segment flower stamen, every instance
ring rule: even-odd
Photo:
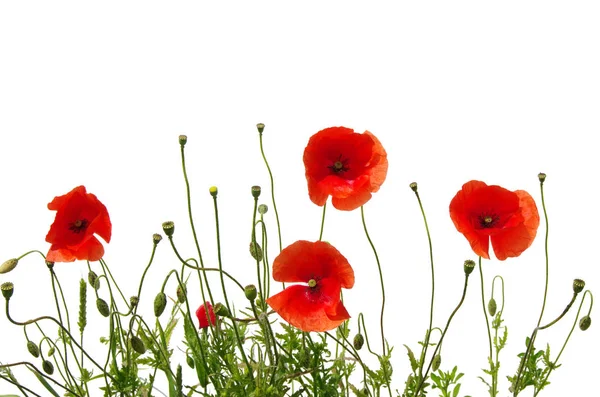
[[[73,232],[78,234],[86,229],[89,223],[86,219],[79,220],[79,219],[74,222],[70,224],[69,225],[69,229]]]
[[[329,169],[336,174],[341,172],[345,172],[349,170],[349,168],[347,164],[349,160],[347,159],[342,160],[342,154],[340,154],[337,159],[333,164],[333,165],[328,166]]]
[[[311,289],[312,288],[316,287],[317,283],[315,279],[311,279],[308,281],[308,285]]]

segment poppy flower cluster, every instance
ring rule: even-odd
[[[106,207],[99,201],[95,195],[87,192],[85,186],[78,186],[65,195],[55,197],[48,205],[49,210],[57,211],[55,218],[46,237],[46,241],[52,244],[45,259],[50,262],[70,262],[77,260],[97,261],[104,256],[104,248],[100,241],[96,238],[95,234],[103,238],[106,242],[110,242],[112,226]]]
[[[386,178],[388,166],[387,154],[380,142],[372,133],[366,130],[363,134],[355,133],[352,129],[344,127],[331,127],[319,131],[310,138],[303,155],[310,200],[319,206],[323,206],[326,202],[328,197],[332,196],[332,205],[339,210],[353,210],[363,205],[370,200],[372,193],[377,192]]]
[[[352,288],[355,280],[353,270],[345,257],[334,247],[330,244],[322,241],[312,242],[300,240],[283,249],[273,262],[273,280],[289,283],[305,283],[292,285],[275,295],[268,298],[265,302],[290,324],[304,331],[327,331],[337,327],[350,317],[340,298],[341,288]]]
[[[199,329],[203,329],[216,324],[216,318],[213,307],[212,307],[211,303],[207,301],[203,304],[197,309],[196,313],[199,323]],[[206,315],[208,310],[208,316]],[[210,318],[210,323],[209,321]]]
[[[504,260],[510,257],[517,257],[533,243],[540,223],[540,219],[536,204],[530,194],[523,190],[511,191],[496,185],[489,186],[481,181],[473,180],[464,184],[461,189],[451,201],[449,210],[451,218],[457,230],[466,237],[475,253],[484,258],[489,259],[489,246],[490,240],[496,257],[500,260]]]

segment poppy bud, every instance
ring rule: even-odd
[[[187,143],[187,135],[179,135],[179,139],[178,137],[179,143],[182,147],[183,146]]]
[[[186,363],[187,363],[189,367],[193,369],[195,366],[194,360],[193,359],[190,355],[186,355]]]
[[[179,303],[184,303],[186,299],[186,293],[187,293],[185,285],[179,285],[176,290],[176,295]]]
[[[250,253],[253,258],[258,261],[260,261],[263,259],[263,255],[262,250],[260,246],[257,242],[251,242],[249,247]]]
[[[216,197],[218,193],[218,188],[216,186],[212,186],[209,188],[209,192],[212,197]]]
[[[490,316],[495,316],[497,308],[497,304],[494,298],[491,298],[489,302],[488,303],[488,311]]]
[[[96,302],[97,308],[101,315],[105,316],[103,317],[108,317],[110,313],[109,307],[107,303],[107,302],[100,298],[98,298]]]
[[[39,349],[37,345],[32,341],[28,341],[27,344],[27,349],[31,355],[37,358],[38,356],[39,358]]]
[[[130,305],[134,308],[138,305],[139,301],[139,298],[136,296],[131,296],[130,299]]]
[[[44,360],[42,364],[42,368],[48,375],[52,375],[54,371],[54,367],[52,363],[50,361],[46,360]]]
[[[230,313],[226,306],[221,303],[216,303],[214,307],[214,313],[219,316],[224,317],[229,317],[230,315]]]
[[[8,300],[12,297],[14,290],[14,284],[11,282],[4,282],[0,287],[2,294],[5,298],[7,300]]]
[[[365,340],[363,335],[359,333],[355,335],[353,339],[353,345],[356,350],[360,350],[363,347],[364,343]]]
[[[93,271],[90,271],[88,274],[88,281],[90,285],[91,286],[96,290],[98,290],[100,286],[100,282],[99,282],[97,274]]]
[[[258,123],[256,126],[259,133],[260,134],[262,134],[264,130],[265,126],[263,123]]]
[[[436,371],[439,369],[441,362],[441,356],[440,354],[436,354],[433,359],[432,364],[432,371]]]
[[[53,356],[55,352],[55,348],[53,347],[52,346],[49,350],[47,355],[50,357]]]
[[[254,198],[258,198],[260,196],[261,192],[261,187],[259,186],[252,186],[251,191],[252,195]]]
[[[263,215],[267,213],[268,209],[268,206],[264,204],[260,204],[258,207],[258,210],[259,214]]]
[[[11,271],[16,267],[18,263],[18,259],[14,258],[13,258],[4,262],[0,267],[0,274],[2,274],[7,273]]]
[[[174,222],[170,221],[165,221],[167,222],[163,222],[162,225],[163,230],[168,237],[169,237],[173,236],[174,232]]]
[[[585,285],[585,281],[580,279],[575,279],[573,282],[573,289],[576,295],[577,294],[579,293],[584,289]]]
[[[587,330],[590,326],[591,324],[591,320],[590,316],[589,316],[585,315],[587,316],[582,317],[579,323],[579,326],[582,331],[583,331]]]
[[[131,345],[133,350],[141,355],[145,353],[146,352],[146,348],[142,340],[138,337],[134,335],[133,335],[130,340]]]
[[[153,241],[154,245],[156,245],[162,240],[162,236],[160,234],[156,233],[154,234],[153,235]]]
[[[416,182],[411,182],[413,183],[409,183],[411,184],[409,185],[412,190],[416,193],[418,189],[418,186]]]
[[[538,176],[538,180],[539,178],[540,183],[544,183],[546,178],[546,174],[544,173],[539,173]]]
[[[166,295],[162,292],[161,292],[159,293],[158,293],[154,301],[154,312],[156,317],[159,317],[164,311],[166,307],[167,301]]]
[[[464,263],[464,271],[467,276],[471,274],[474,269],[476,264],[475,263],[473,260],[466,260]]]
[[[257,295],[257,289],[255,285],[252,284],[245,287],[244,290],[245,295],[248,300],[253,301],[256,299]]]

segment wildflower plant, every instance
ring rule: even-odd
[[[308,198],[322,209],[318,241],[299,234],[291,244],[283,246],[275,192],[276,170],[270,168],[263,146],[264,124],[257,124],[258,143],[270,181],[269,187],[252,186],[247,194],[254,207],[246,222],[252,226],[248,246],[234,248],[247,250],[257,276],[250,280],[237,278],[235,268],[228,268],[222,259],[225,241],[219,222],[219,188],[208,188],[213,206],[217,257],[206,259],[200,244],[192,212],[194,206],[186,162],[187,135],[178,136],[191,235],[196,251],[191,257],[179,247],[179,225],[167,220],[162,223],[162,234],[148,230],[149,258],[139,280],[116,280],[104,256],[109,244],[113,233],[108,209],[97,196],[80,185],[64,195],[56,196],[47,206],[57,214],[47,236],[48,250],[1,254],[14,257],[0,265],[6,319],[24,331],[22,340],[9,341],[25,347],[22,360],[0,363],[0,385],[28,396],[212,396],[384,396],[421,397],[427,395],[462,397],[462,381],[469,376],[480,378],[491,397],[509,394],[515,397],[527,389],[537,396],[549,383],[550,375],[564,363],[558,361],[576,328],[585,331],[591,326],[592,294],[582,279],[573,280],[572,297],[559,315],[547,314],[549,264],[547,259],[542,308],[530,334],[512,338],[525,341],[516,367],[500,366],[500,354],[510,339],[505,318],[505,279],[497,274],[490,285],[483,283],[490,243],[498,261],[512,260],[529,248],[545,226],[546,258],[548,254],[548,219],[544,197],[545,173],[538,174],[539,198],[523,190],[513,190],[475,180],[466,182],[449,203],[449,219],[466,238],[464,263],[456,264],[463,274],[462,292],[443,323],[433,324],[435,272],[431,233],[417,183],[410,184],[424,222],[430,255],[431,295],[423,339],[416,344],[406,342],[403,353],[391,346],[384,327],[385,313],[404,302],[386,302],[386,282],[376,247],[367,227],[364,206],[381,190],[388,175],[388,157],[383,145],[371,132],[357,133],[346,127],[328,127],[309,137],[303,156]],[[344,296],[374,294],[375,286],[358,285],[354,269],[362,265],[336,248],[336,241],[322,240],[329,197],[335,210],[360,212],[365,237],[376,261],[382,299],[374,321],[344,302]],[[487,345],[481,348],[482,373],[467,375],[460,370],[453,357],[443,353],[448,332],[466,299],[479,299],[484,317],[470,320],[485,322]],[[12,309],[11,300],[20,298],[28,286],[12,284],[9,273],[25,271],[19,263],[38,261],[49,275],[52,290],[55,312],[24,319]],[[88,275],[75,287],[79,297],[76,315],[55,270],[62,262],[78,261]],[[106,333],[102,337],[103,352],[92,352],[85,337],[92,315],[106,319]],[[573,321],[566,339],[543,346],[536,344],[537,335],[561,321]],[[170,251],[175,267],[156,266],[155,255],[159,249]],[[404,374],[391,366],[392,355],[405,355],[410,371]],[[162,285],[148,285],[150,272],[163,277]],[[508,391],[498,388],[502,376],[511,382]],[[153,307],[152,315],[141,314],[140,306]]]

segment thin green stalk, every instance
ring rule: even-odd
[[[545,234],[545,240],[544,244],[545,250],[545,284],[543,300],[542,306],[539,318],[536,326],[539,326],[541,323],[545,308],[547,297],[549,278],[549,265],[548,244],[549,228],[549,224],[545,202],[544,195],[543,185],[543,181],[544,180],[540,179],[540,189],[542,204],[544,215],[546,229]]]
[[[319,241],[323,240],[322,239],[324,228],[325,219],[327,203],[326,201],[325,204],[323,206],[323,210],[321,224],[320,230]]]
[[[252,223],[251,240],[252,248],[255,253],[254,258],[256,262],[257,279],[260,297],[261,297],[261,304],[263,312],[266,308],[266,304],[265,301],[267,297],[264,294],[263,285],[263,281],[261,278],[261,264],[260,259],[263,259],[258,256],[259,248],[257,247],[255,226],[256,228],[256,217],[258,205],[258,195],[254,197],[254,203],[252,219]],[[214,197],[215,207],[215,215],[217,210],[216,203],[216,196]],[[253,192],[254,195],[254,189]]]
[[[274,185],[274,181],[272,173],[264,152],[263,146],[262,131],[259,130],[259,138],[261,154],[266,165],[270,180],[271,194],[272,202],[275,214],[278,232],[279,247],[279,251],[282,252],[282,243],[280,223],[278,212],[275,200]]]
[[[487,332],[489,345],[489,362],[491,363],[493,359],[492,340],[491,336],[491,332],[489,322],[487,318],[487,313],[485,301],[484,285],[484,281],[482,267],[482,259],[483,258],[479,257],[478,265],[479,269],[481,285],[481,298],[484,316],[485,322],[487,328]],[[493,370],[492,373],[491,397],[495,397],[497,393],[496,389],[497,385],[497,374],[495,374]]]

